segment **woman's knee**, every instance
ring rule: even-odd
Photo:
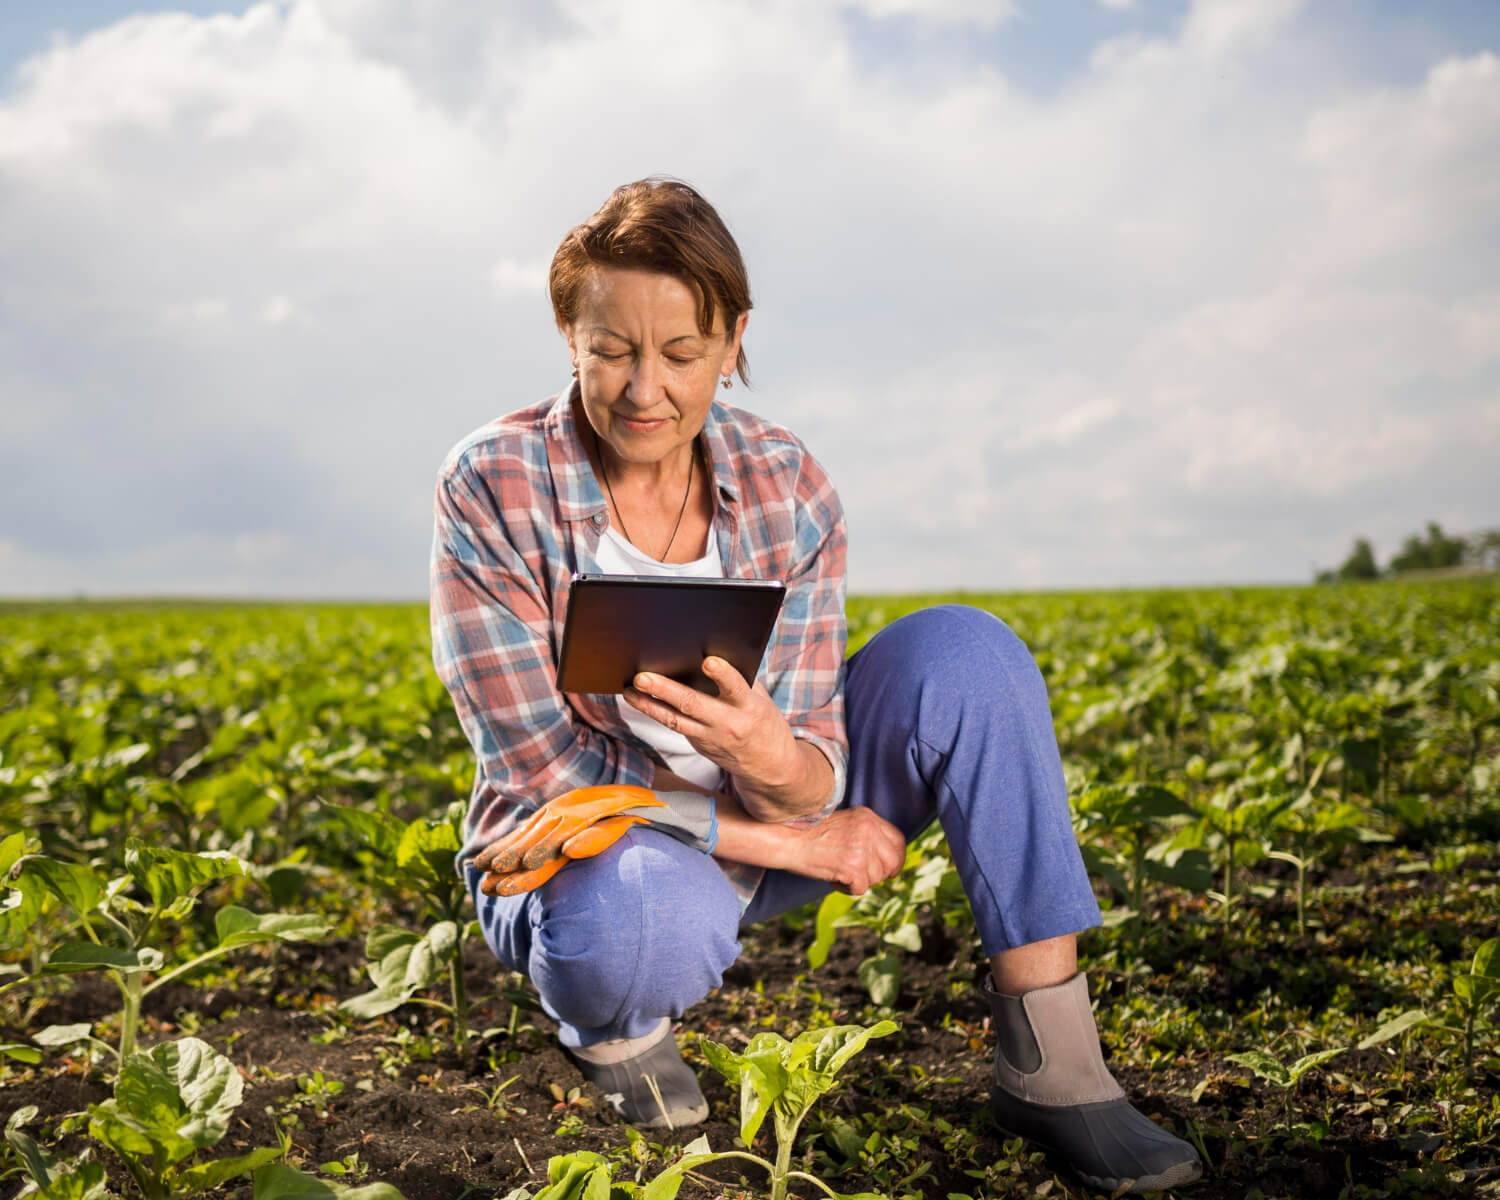
[[[723,972],[738,955],[739,904],[734,891],[711,858],[658,832],[633,830],[603,854],[570,865],[541,889],[532,911],[533,932],[528,972],[555,1016],[581,1029],[604,1029],[629,1020],[634,1013],[676,1016],[720,983]]]
[[[878,632],[859,653],[856,667],[883,691],[891,687],[910,689],[918,693],[933,685],[950,694],[972,691],[992,697],[1015,691],[1034,696],[1041,681],[1038,669],[1026,645],[1002,620],[987,611],[969,606],[950,604],[926,608],[904,616]]]

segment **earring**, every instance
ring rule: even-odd
[[[731,377],[726,375],[726,376],[721,377],[721,386],[727,390],[732,388],[732,381]]]

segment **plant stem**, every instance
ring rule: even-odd
[[[140,1015],[143,992],[143,976],[138,971],[122,976],[115,974],[123,996],[122,1016],[119,1051],[119,1058],[122,1065],[134,1051]]]
[[[1465,1056],[1466,1078],[1472,1082],[1474,1075],[1474,1031],[1476,1015],[1479,1004],[1471,1003],[1468,1007],[1465,1023]]]
[[[1229,836],[1226,840],[1227,852],[1226,856],[1224,882],[1224,922],[1227,927],[1232,915],[1232,887],[1235,843],[1233,838]]]
[[[450,966],[450,979],[455,1042],[457,1050],[462,1053],[467,1039],[466,998],[462,956],[463,942],[461,937],[455,947]]]
[[[1298,930],[1300,935],[1306,935],[1306,883],[1307,867],[1306,846],[1298,847],[1304,852],[1298,855],[1297,872],[1298,885],[1297,900]]]
[[[778,1138],[777,1157],[772,1171],[770,1200],[785,1200],[787,1192],[793,1137]]]

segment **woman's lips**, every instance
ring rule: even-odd
[[[668,425],[668,418],[643,419],[627,417],[622,415],[617,418],[629,431],[641,433],[648,433]]]

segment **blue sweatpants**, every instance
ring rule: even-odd
[[[850,750],[845,803],[869,807],[913,838],[936,817],[942,825],[986,954],[1095,926],[1101,920],[1071,827],[1065,787],[1043,680],[1027,649],[1004,623],[982,610],[949,604],[912,613],[880,631],[849,661],[845,697]],[[665,1016],[676,1018],[713,989],[739,954],[738,930],[826,895],[831,885],[784,871],[769,871],[746,911],[712,858],[642,826],[600,855],[571,865],[538,890],[514,898],[487,897],[477,892],[479,873],[469,868],[468,879],[485,939],[501,962],[530,976],[567,1047],[645,1035]]]

